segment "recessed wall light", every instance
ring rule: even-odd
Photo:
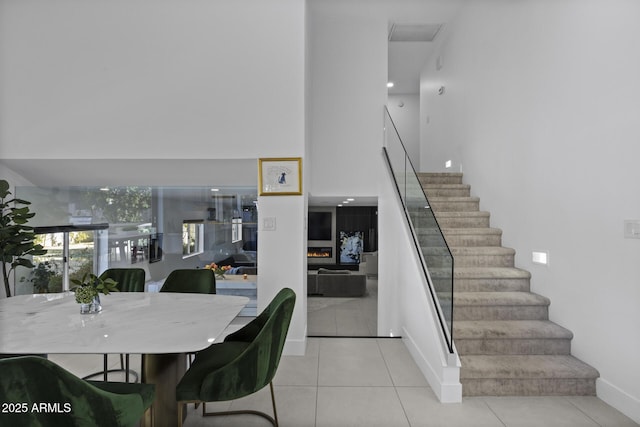
[[[535,251],[533,252],[532,253],[532,262],[536,264],[548,265],[549,260],[549,256],[548,252],[539,252]]]
[[[394,83],[392,82],[388,82],[387,85],[388,88],[390,88],[394,87]]]
[[[346,200],[350,202],[354,201],[356,199],[352,198],[347,198]]]
[[[211,188],[211,192],[216,192],[221,191],[217,188]]]

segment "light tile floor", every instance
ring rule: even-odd
[[[596,397],[488,397],[466,398],[460,404],[441,404],[429,387],[400,339],[376,338],[309,338],[305,356],[283,356],[274,383],[279,418],[281,427],[437,427],[485,427],[556,427],[629,427],[638,425]],[[237,427],[268,426],[268,421],[254,416],[239,416],[220,418],[204,418],[190,404],[186,427],[204,427],[213,426]],[[100,355],[51,355],[51,359],[80,375],[100,369],[102,359]],[[271,414],[269,390],[265,388],[252,396],[231,402],[207,405],[207,410],[226,408],[257,409]],[[118,363],[118,358],[111,357],[113,367]],[[134,357],[132,363],[136,366],[140,359]]]
[[[367,292],[365,296],[356,298],[342,298],[311,296],[307,298],[307,331],[309,336],[346,336],[353,337],[358,336],[370,337],[377,336],[377,278],[367,278]]]

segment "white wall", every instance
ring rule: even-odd
[[[377,178],[379,170],[370,166],[377,164],[382,144],[383,106],[387,103],[388,32],[389,22],[408,23],[446,23],[460,6],[457,0],[308,0],[309,16],[309,115],[308,119],[311,162],[311,182],[310,193],[316,197],[340,195],[359,196],[375,196],[377,192]]]
[[[0,159],[254,159],[262,157],[305,157],[305,0],[224,0],[205,2],[198,0],[119,0],[109,1],[61,0],[0,1]],[[303,262],[292,262],[293,267],[281,269],[286,262],[305,257],[306,245],[299,239],[280,246],[292,236],[305,236],[305,196],[259,200],[260,216],[278,218],[278,229],[259,241],[260,275],[259,303],[285,285],[291,285],[299,298],[289,339],[298,344],[305,341],[306,313],[304,306],[306,271]],[[113,185],[139,181],[139,169],[120,167],[119,160],[111,160]],[[83,174],[72,168],[61,170],[57,161],[45,166],[38,162],[39,179],[62,174],[74,175],[78,185],[84,182]],[[147,185],[169,184],[161,167],[145,177]],[[192,179],[181,180],[180,185],[202,184],[202,169]],[[281,280],[282,271],[287,271],[288,280]]]
[[[258,198],[259,218],[258,260],[259,276],[259,287],[263,291],[258,293],[258,311],[262,310],[282,287],[288,287],[294,290],[297,295],[296,304],[285,350],[287,354],[301,355],[305,353],[306,347],[307,289],[306,238],[306,200],[299,196],[262,196]],[[275,229],[265,227],[265,221],[269,222]]]
[[[387,105],[389,112],[407,152],[416,171],[420,171],[420,126],[419,122],[420,112],[420,98],[419,94],[403,94],[399,95],[389,95]]]
[[[107,155],[117,158],[234,158],[261,157],[266,150],[274,155],[289,155],[293,146],[302,148],[304,61],[304,0],[236,1],[117,0],[106,2],[74,0],[25,0],[0,2],[0,84],[3,94],[0,106],[3,125],[0,131],[0,152],[3,158],[34,158],[34,147],[41,158],[98,158]]]
[[[387,18],[375,7],[366,14],[362,12],[362,2],[310,1],[309,6],[309,62],[310,66],[309,119],[311,146],[311,193],[315,196],[347,195],[354,196],[375,196],[377,192],[376,171],[368,166],[377,161],[382,145],[382,108],[386,100],[387,48]]]
[[[572,354],[599,369],[598,396],[640,423],[640,341],[637,328],[640,324],[640,240],[623,239],[623,220],[640,218],[640,171],[635,162],[640,156],[640,77],[640,58],[638,54],[640,3],[628,0],[601,1],[597,0],[525,1],[488,0],[469,3],[447,32],[441,46],[442,69],[436,72],[434,61],[427,66],[422,83],[422,116],[430,115],[430,124],[422,127],[422,168],[426,171],[442,171],[445,159],[453,159],[455,169],[461,167],[474,195],[481,196],[481,209],[492,211],[492,225],[504,229],[504,244],[517,250],[516,264],[533,272],[532,291],[551,297],[550,319],[573,331]],[[534,266],[530,260],[533,251],[550,251],[550,264],[546,267]],[[442,96],[435,95],[435,89],[444,83],[447,92]]]

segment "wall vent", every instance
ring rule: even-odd
[[[442,26],[442,24],[392,24],[389,34],[389,42],[432,42],[436,37]]]

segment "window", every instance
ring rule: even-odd
[[[183,254],[183,258],[196,254],[204,252],[204,225],[202,220],[184,220],[182,227]]]
[[[242,240],[242,218],[233,218],[232,221],[232,243],[238,242]]]

